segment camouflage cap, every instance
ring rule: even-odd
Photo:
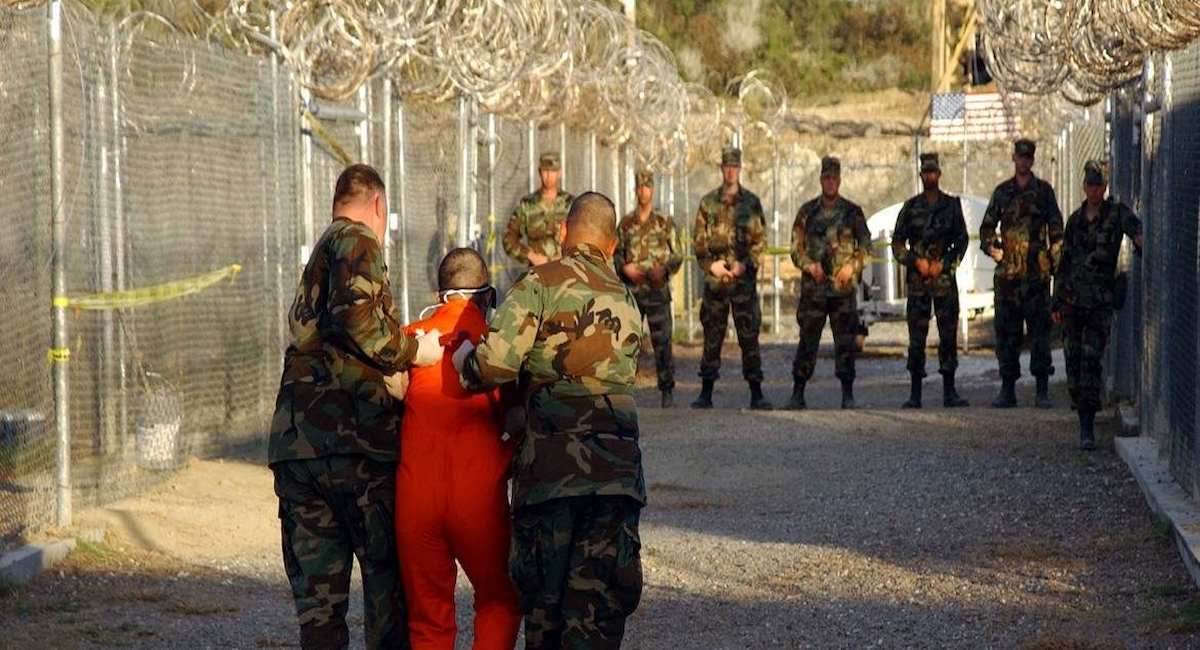
[[[1014,141],[1014,154],[1029,157],[1034,157],[1036,150],[1036,145],[1032,140],[1025,138]]]
[[[561,169],[561,163],[559,153],[556,151],[547,151],[540,154],[538,171],[547,170],[557,171]]]
[[[1106,162],[1094,159],[1086,162],[1084,166],[1084,185],[1103,185],[1107,183],[1108,175],[1108,166]]]
[[[722,150],[721,159],[721,166],[741,166],[742,162],[742,153],[740,149],[736,147],[727,147]]]
[[[840,176],[841,170],[841,164],[840,159],[834,156],[824,156],[821,161],[820,174],[822,177],[827,176]]]
[[[939,160],[939,157],[937,153],[929,152],[931,153],[923,153],[919,155],[920,163],[920,172],[922,173],[934,171],[941,172]]]
[[[649,187],[654,187],[654,176],[653,172],[647,169],[641,169],[636,172],[635,179],[635,186],[640,187],[644,186]]]

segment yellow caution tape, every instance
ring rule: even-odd
[[[232,280],[243,269],[238,263],[230,265],[202,275],[143,288],[104,293],[88,294],[66,297],[54,297],[53,306],[84,310],[109,310],[135,307],[175,299],[199,292],[227,278]]]
[[[49,348],[47,355],[48,363],[67,363],[70,359],[70,352],[69,348]]]

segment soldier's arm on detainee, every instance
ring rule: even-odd
[[[519,206],[510,217],[506,225],[505,233],[502,241],[504,250],[508,256],[519,261],[524,264],[528,264],[528,248],[522,240],[521,225],[521,216]]]
[[[406,369],[411,365],[418,348],[417,340],[405,335],[393,309],[385,309],[385,297],[389,291],[381,249],[374,237],[361,234],[349,234],[334,243],[336,254],[330,265],[328,312],[330,316],[330,326],[387,374]]]
[[[807,216],[802,207],[797,213],[794,220],[792,231],[792,236],[791,259],[793,263],[799,270],[803,271],[816,262],[807,255],[807,241],[806,243],[807,231],[806,227],[807,221]]]
[[[895,260],[902,265],[911,267],[916,261],[916,253],[908,248],[910,212],[911,214],[910,204],[906,201],[899,212],[893,231],[891,243],[891,247]]]
[[[535,271],[527,274],[514,285],[496,311],[489,326],[489,331],[476,347],[464,359],[461,370],[461,382],[466,391],[477,392],[518,380],[523,365],[535,341],[540,325],[543,299],[541,281]]]

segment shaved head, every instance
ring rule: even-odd
[[[445,255],[438,268],[438,285],[439,291],[454,289],[476,289],[488,284],[489,280],[488,270],[485,262],[478,252],[470,248],[455,248]]]
[[[592,244],[606,251],[616,240],[616,216],[614,204],[608,197],[596,192],[587,192],[578,196],[572,202],[566,220],[566,234],[564,245],[569,246],[582,243]]]

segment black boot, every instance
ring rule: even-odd
[[[751,396],[750,409],[755,410],[773,410],[772,404],[764,398],[761,388],[761,383],[756,381],[750,381],[749,384]]]
[[[966,407],[970,404],[958,394],[955,388],[955,374],[946,372],[943,376],[944,406],[948,408]]]
[[[698,409],[709,409],[713,407],[712,396],[715,379],[702,379],[702,389],[700,394],[695,401],[691,402],[691,408]]]
[[[922,408],[922,386],[923,376],[916,374],[912,374],[911,379],[910,398],[902,404],[902,408],[909,409],[918,409]]]
[[[661,392],[661,407],[665,409],[672,408],[674,407],[674,402],[672,389],[663,389]]]
[[[1044,375],[1036,376],[1036,399],[1035,404],[1037,408],[1047,409],[1054,408],[1054,403],[1048,396],[1049,385],[1048,376]]]
[[[792,395],[784,408],[787,410],[805,410],[807,406],[805,398],[805,382],[798,380],[794,380],[794,386]]]
[[[1090,451],[1095,449],[1094,424],[1095,416],[1095,411],[1091,410],[1079,410],[1078,414],[1080,425],[1080,449],[1084,451]]]
[[[1003,379],[1001,391],[992,403],[992,408],[1012,408],[1017,405],[1015,393],[1015,380],[1007,379]]]
[[[842,380],[842,409],[853,409],[857,408],[853,394],[853,380]]]

